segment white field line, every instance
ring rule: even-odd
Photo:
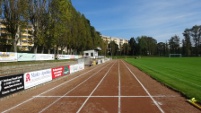
[[[158,103],[157,102],[149,92],[141,82],[136,76],[124,62],[122,61],[126,67],[130,72],[133,76],[138,82],[149,96],[151,99],[161,112],[161,113],[165,113]]]
[[[108,66],[104,66],[106,67],[103,67],[98,71],[95,73],[94,73],[89,77],[88,78],[77,85],[72,89],[67,92],[62,96],[61,96],[53,102],[44,108],[40,111],[38,112],[41,113],[43,112],[52,106],[66,95],[68,94],[74,90],[78,87],[82,85],[82,84],[86,82],[94,76]]]
[[[62,86],[63,85],[72,81],[78,78],[78,77],[82,77],[81,76],[86,74],[100,67],[95,67],[95,68],[86,72],[81,74],[76,77],[69,80],[58,85],[57,86],[43,92],[37,95],[38,96],[39,96],[53,90],[57,88]],[[36,96],[33,97],[28,99],[10,108],[6,110],[2,111],[2,113],[5,113],[20,106],[34,99]]]
[[[150,96],[35,96],[35,98],[61,98],[59,97],[66,98],[89,98],[87,97],[94,98],[150,98]],[[157,96],[153,96],[151,97],[162,98],[174,98],[178,96],[169,95],[171,96],[163,95],[155,95]]]
[[[106,73],[97,85],[93,90],[88,97],[81,106],[76,113],[79,113],[84,106],[92,95],[102,82],[104,79],[108,74],[111,69],[115,63],[114,63],[108,70]]]
[[[118,113],[121,113],[121,76],[120,69],[119,60],[118,62]]]

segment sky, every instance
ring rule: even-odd
[[[182,34],[186,28],[191,28],[195,25],[201,25],[201,0],[71,0],[72,3],[76,10],[85,15],[86,19],[90,20],[91,26],[95,27],[96,31],[99,31],[102,35],[121,38],[129,40],[132,37],[136,38],[139,36],[148,36],[152,37],[158,41],[156,42],[164,42],[168,41],[171,37],[176,35],[183,39],[183,35]]]

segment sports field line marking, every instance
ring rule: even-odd
[[[121,76],[120,69],[119,60],[118,62],[118,113],[121,113]]]
[[[100,66],[96,67],[93,69],[79,75],[78,76],[67,81],[62,83],[62,84],[57,85],[57,86],[43,92],[37,95],[38,96],[39,96],[53,90],[61,86],[74,80],[80,77],[81,76],[82,76],[98,68],[100,68],[98,67]],[[36,96],[33,96],[33,97],[26,100],[10,108],[6,110],[2,111],[2,113],[5,113],[20,106],[34,99]]]
[[[150,96],[35,96],[35,98],[61,98],[59,97],[66,98],[89,98],[87,97],[94,98],[150,98]],[[157,95],[159,96],[153,96],[151,97],[160,98],[174,98],[178,96],[173,96],[169,95],[171,96],[161,95]]]
[[[50,104],[44,108],[40,111],[38,112],[41,113],[48,109],[49,108],[61,99],[66,95],[73,91],[74,90],[78,87],[80,86],[94,76],[108,66],[109,64],[107,66],[103,67],[98,71],[95,73],[94,73],[89,77],[77,85],[73,88],[67,92],[62,96],[61,96]]]
[[[90,94],[81,106],[76,113],[79,113],[84,106],[92,95],[102,82],[104,79],[108,74],[111,69],[114,65],[115,63],[108,69],[108,70],[101,80],[99,82],[97,85]]]
[[[138,82],[149,96],[151,99],[161,112],[161,113],[165,113],[158,103],[149,92],[141,82],[136,76],[124,62],[122,61],[126,67],[133,76]]]

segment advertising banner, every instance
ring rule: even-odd
[[[77,72],[78,70],[78,65],[76,64],[72,65],[70,65],[70,72],[71,74]]]
[[[0,97],[1,97],[14,93],[25,89],[24,88],[23,74],[17,74],[19,75],[6,76],[0,77]]]
[[[78,64],[70,65],[70,73],[74,73],[84,69],[84,63],[82,63]]]
[[[69,74],[70,73],[69,66],[62,66],[60,67],[52,68],[52,79],[58,78],[58,77]]]
[[[47,82],[52,80],[52,76],[51,69],[48,69],[44,70],[36,71],[25,73],[24,76],[24,85],[25,89],[27,89],[43,83]]]
[[[75,55],[70,55],[70,59],[75,59]]]
[[[66,59],[70,59],[70,56],[72,55],[57,55],[57,59],[59,60]]]
[[[85,69],[84,68],[84,63],[79,63],[78,66],[78,71]]]
[[[19,53],[17,54],[18,58],[17,56],[18,61],[35,61],[36,59],[36,55],[35,54],[25,53]]]
[[[17,60],[17,53],[13,52],[0,52],[0,62],[16,62]]]
[[[35,54],[36,56],[36,60],[54,60],[54,54]]]
[[[75,57],[73,58],[77,59],[82,58],[82,55],[74,55]]]

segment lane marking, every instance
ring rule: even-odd
[[[121,113],[121,76],[120,69],[119,60],[118,62],[118,113]]]
[[[133,76],[138,82],[149,96],[151,99],[161,112],[161,113],[165,113],[158,103],[149,92],[141,82],[136,76],[124,62],[122,60],[123,63]]]
[[[84,83],[90,79],[98,73],[107,67],[109,64],[107,66],[103,67],[98,71],[95,73],[94,73],[88,78],[83,81],[77,85],[72,89],[67,92],[62,96],[61,96],[53,102],[44,108],[40,111],[38,112],[41,113],[43,112],[52,106],[53,105],[64,97],[64,96],[68,94],[74,90],[78,87],[82,85]]]
[[[57,86],[43,92],[37,95],[38,96],[39,96],[53,90],[61,86],[74,80],[92,71],[100,67],[101,66],[98,66],[94,68],[93,69],[81,74],[76,77],[69,80],[58,85]],[[10,108],[3,111],[1,112],[4,113],[5,113],[20,106],[34,99],[36,97],[32,97],[28,99]],[[109,65],[108,63],[107,65]]]
[[[95,88],[93,90],[85,101],[81,106],[76,113],[79,113],[84,106],[92,95],[102,82],[104,79],[108,74],[111,69],[114,65],[115,63],[108,69],[108,70],[101,80],[99,82]]]
[[[87,97],[94,98],[150,98],[150,96],[35,96],[35,98],[61,98],[59,97],[66,98],[89,98]],[[153,96],[151,97],[162,98],[174,98],[179,96],[173,96],[169,95],[171,96],[163,95],[157,95],[159,96],[155,95],[157,96]]]

